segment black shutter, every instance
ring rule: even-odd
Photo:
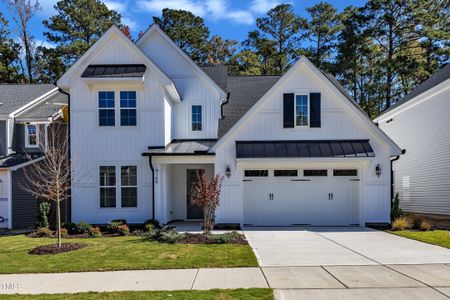
[[[285,93],[287,94],[283,94],[283,128],[294,128],[294,94],[292,93]]]
[[[310,127],[320,128],[321,126],[321,94],[319,93],[310,93]]]

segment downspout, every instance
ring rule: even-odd
[[[397,155],[395,158],[391,159],[391,192],[391,204],[394,197],[394,178],[393,163],[398,160],[399,160],[400,156],[400,155]],[[406,152],[406,150],[404,148],[401,152],[401,155],[405,154]]]
[[[71,126],[70,121],[71,123],[70,107],[71,97],[70,99],[70,94],[60,88],[57,90],[63,94],[67,95],[68,99],[68,119],[67,134],[68,142],[67,140],[68,146],[68,157],[70,163],[71,161],[71,133],[70,135],[71,130]],[[68,204],[66,202],[65,213],[65,221],[67,222],[71,222],[71,203],[72,199],[71,194],[71,187],[70,189],[69,195],[70,201],[70,209]],[[71,166],[72,165],[68,166],[71,167]]]
[[[153,156],[149,155],[149,165],[151,170],[152,176],[152,219],[155,220],[155,183],[154,168],[152,162],[152,157]]]

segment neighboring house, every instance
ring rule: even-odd
[[[43,157],[42,149],[45,149],[48,126],[61,116],[61,108],[67,105],[68,100],[66,95],[60,92],[56,86],[51,84],[0,84],[0,228],[19,229],[31,228],[35,226],[38,209],[38,201],[29,193],[22,188],[28,182],[23,172],[33,164],[39,162]]]
[[[306,59],[301,57],[284,76],[254,76],[228,77],[225,67],[199,68],[157,25],[152,25],[134,45],[117,27],[110,28],[68,71],[58,82],[58,86],[71,94],[70,120],[72,167],[74,173],[72,185],[72,220],[101,224],[117,218],[124,218],[131,223],[141,223],[153,216],[164,224],[175,220],[197,220],[202,218],[202,212],[190,202],[190,191],[200,169],[208,176],[219,173],[223,178],[220,205],[216,212],[216,223],[231,223],[245,225],[361,225],[368,223],[389,222],[390,208],[390,159],[401,154],[401,149],[378,128],[332,78],[325,76]]]
[[[402,99],[375,119],[381,129],[395,141],[406,152],[399,160],[394,162],[394,191],[399,192],[400,204],[404,212],[443,215],[450,215],[450,70],[450,64],[448,64]]]

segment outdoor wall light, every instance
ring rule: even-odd
[[[231,174],[231,170],[228,164],[225,171],[226,176],[229,178],[230,178]]]
[[[382,173],[380,164],[377,164],[375,168],[375,172],[378,177],[380,177],[381,173]]]

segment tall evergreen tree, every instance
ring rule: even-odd
[[[20,51],[21,49],[20,44],[16,43],[10,36],[10,31],[8,27],[8,21],[4,18],[2,13],[0,11],[0,82],[5,83],[17,82],[20,76],[18,68],[18,64],[20,59]]]
[[[99,0],[62,0],[56,3],[55,7],[57,14],[44,21],[43,24],[47,30],[44,34],[49,42],[57,44],[55,50],[63,59],[66,68],[74,63],[77,59],[85,53],[89,47],[93,44],[113,25],[120,26],[121,19],[121,15],[113,10],[109,10],[105,4]]]
[[[318,2],[320,3],[306,9],[310,16],[310,20],[304,23],[304,27],[306,35],[312,45],[307,50],[308,55],[316,66],[317,67],[327,72],[331,71],[331,61],[336,41],[336,36],[340,29],[340,22],[335,8],[331,4],[324,2]]]
[[[209,30],[204,23],[203,19],[188,11],[165,8],[163,9],[161,17],[153,17],[153,21],[161,27],[172,40],[198,64],[204,64],[207,58]]]
[[[275,62],[275,72],[279,74],[283,73],[288,69],[298,56],[297,50],[301,36],[299,34],[302,24],[307,21],[298,16],[294,13],[292,5],[288,4],[281,4],[269,10],[266,17],[258,18],[256,20],[256,25],[261,35],[261,37],[274,42],[276,53],[273,54],[273,58]]]

